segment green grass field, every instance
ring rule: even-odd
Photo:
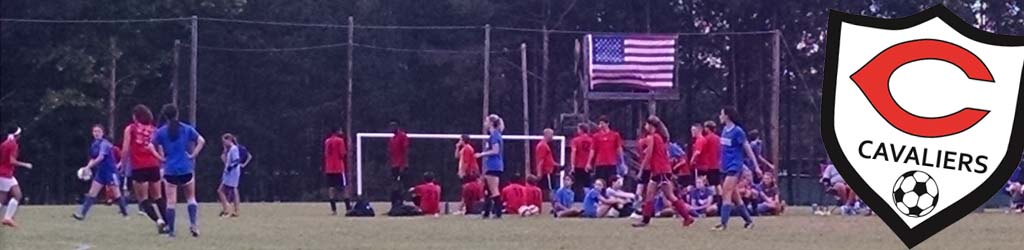
[[[72,206],[23,206],[18,215],[19,229],[0,228],[0,249],[44,250],[49,249],[367,249],[673,249],[895,249],[904,247],[877,217],[826,217],[812,216],[807,208],[794,208],[787,216],[758,218],[755,230],[743,230],[737,217],[733,222],[733,228],[725,232],[709,231],[717,219],[701,219],[693,227],[682,229],[676,219],[659,219],[649,228],[631,229],[629,219],[606,219],[600,220],[566,219],[555,220],[547,216],[527,218],[508,216],[502,220],[483,220],[460,216],[409,218],[349,218],[328,216],[326,204],[297,203],[289,204],[261,204],[243,204],[242,217],[230,219],[217,219],[218,205],[203,204],[200,222],[203,235],[198,239],[187,236],[187,217],[179,206],[178,237],[174,239],[155,235],[155,229],[146,218],[133,214],[129,220],[115,216],[115,207],[97,206],[85,222],[76,222],[68,216],[78,207]],[[920,245],[918,249],[1019,249],[1024,243],[1024,216],[993,212],[971,215]],[[378,213],[388,205],[377,205]]]

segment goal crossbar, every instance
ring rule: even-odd
[[[363,195],[363,161],[362,144],[363,138],[389,138],[393,137],[393,133],[356,133],[356,180],[357,188],[356,192],[359,196]],[[457,140],[461,138],[461,134],[407,134],[408,138],[413,139],[444,139]],[[559,151],[558,156],[560,166],[565,166],[566,160],[566,140],[565,136],[553,136],[552,140],[559,142]],[[530,141],[543,139],[542,135],[503,135],[502,140],[521,140]],[[478,140],[488,139],[489,135],[475,134],[477,135],[469,135],[471,139]]]

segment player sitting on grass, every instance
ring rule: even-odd
[[[410,189],[413,198],[414,204],[420,211],[424,215],[440,216],[440,205],[441,187],[434,182],[434,174],[431,172],[427,172],[423,174],[423,183]]]
[[[834,195],[839,204],[841,213],[845,215],[852,215],[856,214],[856,210],[854,206],[857,200],[857,196],[853,191],[846,183],[842,176],[841,176],[833,163],[827,161],[827,165],[824,168],[820,182],[826,187],[826,193]]]
[[[764,172],[761,184],[757,185],[758,192],[761,196],[760,201],[755,207],[754,211],[757,215],[764,216],[768,216],[781,215],[784,211],[786,204],[779,195],[779,190],[775,176],[772,172]]]
[[[1024,186],[1021,184],[1024,183],[1024,155],[1022,155],[1021,161],[1016,168],[1004,189],[1011,199],[1011,211],[1018,213],[1024,213]]]
[[[504,201],[504,213],[511,214],[518,214],[521,207],[525,204],[526,188],[523,184],[523,178],[520,174],[516,173],[511,182],[500,191],[501,196]]]
[[[605,193],[608,199],[613,202],[608,204],[611,208],[608,214],[608,217],[623,217],[628,216],[634,212],[634,208],[633,205],[637,198],[636,194],[623,190],[624,182],[622,176],[613,176],[612,185],[606,189]]]
[[[579,217],[582,211],[573,207],[575,195],[573,191],[573,184],[574,179],[572,175],[565,175],[563,178],[563,185],[560,189],[556,191],[553,197],[553,207],[552,212],[556,218]]]
[[[690,189],[688,196],[691,209],[691,215],[697,217],[714,216],[718,214],[717,207],[713,199],[714,189],[707,185],[707,176],[699,176],[696,180],[694,188]]]
[[[518,210],[520,215],[525,216],[531,216],[539,214],[543,209],[543,192],[537,184],[542,180],[540,178],[530,175],[527,179],[526,186],[524,186],[524,202],[522,207]]]
[[[484,189],[482,181],[478,179],[466,183],[462,185],[462,190],[461,194],[462,200],[462,210],[455,214],[480,214],[482,211],[482,201],[484,197]]]

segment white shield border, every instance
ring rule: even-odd
[[[839,145],[834,126],[834,114],[839,50],[842,24],[846,23],[861,26],[889,30],[901,30],[916,26],[937,17],[965,37],[986,44],[1002,46],[1024,46],[1024,37],[995,34],[976,29],[963,21],[955,14],[940,4],[908,17],[893,19],[883,19],[849,14],[833,10],[829,11],[826,54],[825,77],[823,84],[823,105],[821,111],[821,131],[826,150],[843,178],[889,227],[907,247],[911,248],[915,246],[969,214],[996,194],[1009,178],[1019,161],[1018,157],[1024,149],[1024,128],[1024,114],[1024,69],[1021,79],[1013,128],[1005,156],[991,176],[978,187],[960,200],[913,228],[908,227],[899,216],[878,194],[873,191],[855,171]]]

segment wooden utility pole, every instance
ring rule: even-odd
[[[171,86],[171,103],[176,106],[178,106],[179,98],[178,90],[179,76],[179,64],[180,40],[174,40],[173,55],[172,75]]]
[[[770,97],[770,115],[769,123],[770,157],[773,164],[780,165],[780,153],[779,149],[780,141],[779,125],[780,119],[780,100],[781,84],[780,53],[781,33],[778,29],[773,32],[772,47],[772,81]]]
[[[486,120],[489,113],[489,99],[490,77],[489,71],[490,61],[490,57],[491,27],[488,23],[485,27],[484,55],[483,70],[483,88],[482,115],[483,119],[482,121]],[[485,125],[483,128],[483,133],[487,135],[487,128]]]
[[[549,118],[551,117],[549,108],[551,102],[550,100],[549,69],[550,59],[549,42],[550,32],[546,24],[544,24],[542,32],[542,53],[543,55],[541,65],[541,78],[539,93],[539,98],[540,100],[538,109],[539,119],[541,127],[548,126]]]
[[[110,135],[112,136],[117,135],[114,133],[116,125],[116,107],[117,77],[117,62],[120,55],[116,47],[116,39],[112,37],[110,40],[111,68],[110,73],[110,81],[108,85],[108,123],[107,127]]]
[[[190,108],[189,119],[193,127],[194,126],[198,126],[197,117],[197,74],[198,40],[198,20],[197,16],[191,16],[191,51],[190,74]]]
[[[529,110],[529,96],[527,64],[527,57],[526,44],[522,43],[520,47],[521,57],[521,62],[520,69],[521,67],[522,89],[523,113],[523,122],[524,128],[523,135],[530,135]],[[524,142],[525,168],[526,177],[531,174],[531,166],[533,162],[531,156],[529,139]]]
[[[347,82],[345,122],[346,144],[349,151],[347,155],[351,156],[355,151],[352,142],[354,134],[352,130],[352,110],[353,101],[352,103],[353,91],[353,62],[354,40],[354,17],[349,16],[348,21],[349,25],[348,30],[347,66]],[[353,166],[352,157],[346,157],[347,161],[347,166]]]

